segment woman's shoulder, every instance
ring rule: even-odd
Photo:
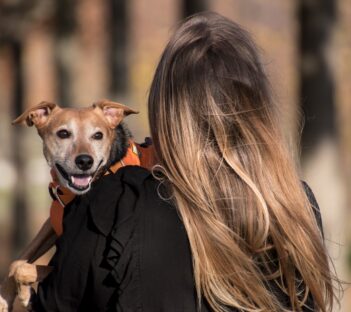
[[[141,200],[145,193],[152,193],[152,187],[146,181],[150,180],[153,185],[157,184],[155,180],[152,176],[151,172],[139,166],[126,166],[119,169],[116,173],[107,175],[102,177],[97,181],[96,181],[91,190],[86,197],[89,202],[90,212],[92,222],[99,231],[106,236],[110,233],[112,228],[116,227],[127,219],[135,216],[137,207],[136,203]]]
[[[314,206],[319,209],[317,201],[313,192],[311,188],[306,181],[301,180],[301,182],[303,186],[305,192],[308,198],[310,203]]]
[[[140,293],[142,301],[146,311],[196,311],[196,299],[193,278],[193,272],[191,251],[186,230],[175,204],[173,202],[165,184],[157,179],[151,174],[143,180],[140,196],[139,207],[139,218],[136,240],[138,244],[140,271]],[[128,170],[136,170],[131,168]]]
[[[127,306],[135,304],[138,297],[146,311],[196,311],[196,301],[193,277],[191,252],[186,230],[174,204],[166,196],[164,185],[158,180],[146,169],[134,166],[128,166],[121,169],[118,179],[122,182],[123,191],[117,204],[118,217],[111,235],[110,245],[106,257],[116,281],[120,284],[123,291],[119,299],[121,304]]]
[[[174,208],[174,206],[167,190],[167,188],[163,182],[155,177],[149,170],[139,166],[125,166],[119,170],[119,173],[117,177],[120,181],[125,190],[127,184],[133,191],[134,196],[138,198],[139,201],[142,201],[143,206],[149,206],[151,203],[151,207],[144,207],[147,209],[170,207]]]
[[[140,166],[128,165],[118,170],[114,177],[115,180],[119,180],[117,182],[121,183],[123,187],[126,185],[130,186],[134,190],[135,196],[142,197],[146,200],[153,200],[157,201],[162,200],[162,202],[167,203],[166,197],[166,189],[163,183],[153,175],[153,173],[149,170]]]
[[[183,224],[176,208],[173,202],[165,183],[154,177],[154,175],[148,170],[144,168],[136,166],[125,166],[120,174],[124,185],[124,193],[118,206],[118,209],[123,209],[127,206],[131,206],[124,201],[133,201],[131,197],[134,197],[134,203],[133,212],[136,214],[140,224],[146,229],[152,229],[152,233],[163,238],[179,234],[178,231],[170,231],[171,227],[176,227],[176,229],[183,228]]]
[[[133,185],[135,187],[141,187],[146,180],[148,179],[152,179],[152,173],[147,169],[140,166],[133,165],[129,165],[121,168],[115,173],[114,178],[126,183]]]
[[[92,220],[98,230],[107,237],[109,235],[127,237],[129,238],[122,241],[125,245],[134,232],[144,230],[143,242],[157,242],[167,244],[171,239],[186,238],[186,233],[182,221],[174,204],[167,194],[165,185],[154,177],[152,173],[148,170],[139,166],[125,166],[112,175],[104,177],[92,195],[90,204]]]
[[[107,234],[113,223],[115,227],[122,223],[128,217],[135,217],[147,210],[147,218],[158,218],[158,214],[165,209],[169,209],[174,206],[162,196],[164,188],[161,182],[156,179],[150,171],[139,166],[124,166],[115,173],[102,177],[88,194],[91,208],[91,213],[94,222],[103,234]]]

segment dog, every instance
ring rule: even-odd
[[[44,155],[50,167],[54,182],[49,185],[54,200],[51,209],[51,218],[46,221],[37,235],[25,250],[20,259],[12,263],[8,277],[3,284],[0,290],[0,312],[11,311],[16,294],[24,307],[30,308],[31,286],[34,282],[42,280],[51,271],[49,266],[37,266],[32,263],[54,245],[56,238],[61,234],[62,228],[63,207],[77,195],[81,195],[89,192],[93,181],[110,171],[115,171],[120,167],[126,165],[140,165],[140,157],[143,153],[143,166],[150,169],[154,162],[153,154],[148,146],[149,144],[136,146],[132,140],[132,134],[123,122],[125,117],[138,112],[122,104],[106,100],[101,100],[86,108],[62,108],[53,103],[42,102],[26,111],[12,122],[15,124],[25,124],[29,126],[35,126],[43,142],[43,149]],[[66,196],[66,200],[61,200]]]

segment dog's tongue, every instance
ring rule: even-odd
[[[72,183],[80,187],[84,187],[88,185],[89,184],[91,180],[91,176],[72,176],[71,179]]]

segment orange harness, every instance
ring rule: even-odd
[[[62,224],[64,211],[64,207],[75,198],[76,195],[71,192],[70,190],[59,185],[59,181],[55,172],[52,168],[51,171],[52,181],[49,185],[49,191],[53,199],[50,209],[50,222],[55,232],[59,237],[63,231]],[[118,162],[111,166],[105,174],[115,173],[120,168],[128,165],[132,165],[141,166],[145,168],[150,170],[155,163],[153,146],[147,145],[142,144],[142,145],[130,141],[125,157]]]

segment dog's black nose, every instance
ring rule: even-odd
[[[86,154],[81,154],[83,155],[78,155],[75,160],[75,162],[78,168],[85,171],[85,170],[89,170],[92,166],[94,161],[92,157],[91,156]]]

